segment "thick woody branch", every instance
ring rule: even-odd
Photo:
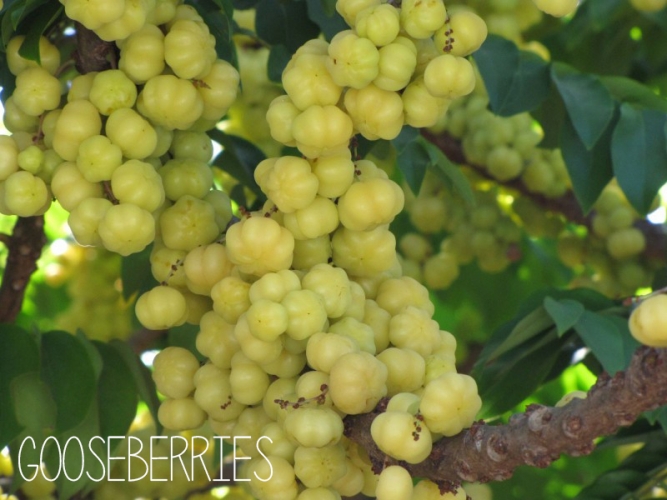
[[[2,240],[8,249],[8,255],[0,289],[0,323],[8,323],[13,322],[20,312],[26,288],[32,274],[37,269],[37,262],[46,243],[46,238],[44,232],[44,219],[41,215],[36,217],[18,218],[14,228],[12,236]]]
[[[615,433],[620,427],[629,426],[645,411],[654,409],[667,403],[667,350],[642,347],[636,352],[628,369],[611,377],[604,373],[589,391],[586,399],[574,399],[563,407],[528,406],[524,413],[512,415],[508,424],[494,426],[479,422],[456,436],[442,439],[434,444],[432,454],[421,464],[409,464],[392,459],[379,450],[372,438],[369,430],[374,417],[383,410],[381,404],[373,413],[345,417],[345,435],[366,449],[377,473],[387,465],[400,464],[414,476],[429,478],[446,490],[453,490],[464,481],[484,482],[505,480],[512,476],[515,469],[522,465],[545,468],[562,455],[579,456],[590,454],[594,448],[594,439]]]
[[[463,152],[461,142],[447,133],[433,134],[426,130],[421,130],[424,137],[440,148],[451,161],[455,163],[468,166],[479,175],[513,190],[530,199],[544,210],[561,214],[571,222],[592,228],[593,213],[584,214],[572,190],[559,197],[552,198],[530,191],[519,178],[502,182],[492,177],[484,166],[478,165],[468,162]],[[650,259],[664,260],[667,250],[667,237],[662,227],[651,223],[646,220],[639,220],[634,225],[645,234],[647,245],[643,255]]]

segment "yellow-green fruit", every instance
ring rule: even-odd
[[[536,6],[541,10],[546,13],[556,17],[562,17],[570,14],[574,12],[578,6],[579,0],[533,0]]]
[[[466,9],[461,9],[453,12],[449,11],[449,22],[444,24],[434,35],[434,40],[438,48],[444,52],[452,55],[464,57],[477,50],[485,40],[488,32],[486,24],[483,19],[473,12]]]
[[[645,299],[632,313],[629,320],[629,325],[630,331],[634,338],[643,344],[654,347],[667,347],[667,295],[661,294]]]
[[[469,94],[474,89],[475,83],[475,77],[474,70],[471,63],[467,59],[449,54],[445,54],[432,59],[427,65],[424,74],[424,82],[429,92],[436,97],[443,97],[449,99],[454,99]]]

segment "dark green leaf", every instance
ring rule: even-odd
[[[306,0],[308,9],[309,18],[316,24],[317,24],[327,40],[330,41],[334,35],[341,31],[345,30],[349,28],[340,14],[335,9],[335,1],[331,0]]]
[[[117,340],[113,340],[108,344],[118,352],[124,361],[126,366],[133,378],[136,390],[140,397],[147,405],[158,428],[156,432],[161,433],[161,427],[156,414],[160,404],[150,370],[144,365],[136,354],[131,349],[127,343]]]
[[[559,92],[567,110],[570,120],[587,150],[591,150],[601,137],[611,120],[614,113],[615,105],[608,90],[601,83],[598,78],[592,75],[580,73],[563,63],[553,63],[551,71],[551,77]]]
[[[616,328],[620,333],[622,344],[622,348],[624,365],[627,369],[633,356],[641,344],[630,334],[627,317],[614,315],[610,315],[608,318],[616,325]]]
[[[612,147],[612,156],[614,173],[623,191],[635,209],[642,213],[648,212],[659,189],[667,180],[667,143],[665,137],[665,127],[667,123],[667,113],[654,110],[640,110],[628,104],[622,104],[620,117],[613,134]]]
[[[19,53],[23,58],[36,61],[41,64],[40,52],[39,47],[41,35],[59,18],[62,12],[63,8],[61,4],[54,2],[50,2],[39,10],[35,16],[31,16],[30,23],[25,39],[20,48]]]
[[[33,12],[44,5],[51,2],[48,0],[27,0],[13,4],[19,7],[10,11],[8,10],[14,30],[17,30],[20,23],[25,19]],[[29,21],[33,21],[31,15]]]
[[[460,167],[452,162],[442,151],[439,147],[420,136],[418,140],[423,143],[429,155],[433,169],[452,191],[461,196],[464,202],[470,207],[474,206],[476,202],[472,187],[469,180],[462,172]]]
[[[135,416],[138,401],[135,381],[130,368],[117,349],[103,342],[95,342],[94,344],[103,362],[103,367],[98,382],[99,435],[105,438],[109,436],[120,436],[126,434]]]
[[[196,337],[199,330],[199,325],[186,324],[176,327],[170,329],[168,335],[168,345],[181,347],[186,349],[193,353],[200,361],[205,361],[205,357],[196,349]]]
[[[253,8],[257,4],[259,0],[232,0],[233,5],[234,9],[239,10],[245,10]]]
[[[544,301],[544,308],[554,321],[557,328],[558,335],[561,336],[576,324],[585,310],[584,306],[580,302],[569,299],[556,300],[551,297],[546,297]]]
[[[280,83],[282,78],[282,73],[289,62],[292,56],[289,50],[282,44],[278,44],[271,47],[267,64],[268,77],[272,81]]]
[[[553,327],[554,321],[547,312],[544,307],[539,307],[521,319],[511,331],[507,337],[495,350],[488,354],[487,362],[490,362],[509,351],[519,346],[524,343],[531,341],[535,338],[543,335]]]
[[[12,381],[24,374],[39,371],[39,351],[37,343],[33,335],[16,326],[8,324],[0,324],[0,336],[2,344],[0,351],[0,397],[0,421],[0,450],[4,447],[21,432],[23,427],[16,419],[10,387]]]
[[[622,333],[615,322],[606,316],[588,311],[585,311],[577,323],[574,328],[578,335],[591,350],[593,354],[600,362],[605,370],[612,375],[619,371],[624,370],[627,366],[624,344],[622,337]]]
[[[602,474],[591,484],[582,490],[575,498],[579,500],[585,500],[593,498],[615,499],[650,498],[639,494],[650,482],[658,482],[667,457],[667,441],[664,433],[656,432],[648,432],[639,436],[639,440],[633,442],[643,444],[642,449],[633,453],[619,464],[616,468]],[[633,493],[637,496],[626,497],[618,494],[624,489],[628,493]]]
[[[501,116],[510,116],[518,113],[535,109],[548,95],[550,87],[549,70],[548,63],[535,54],[530,52],[520,51],[514,43],[496,35],[489,35],[478,51],[475,52],[474,58],[489,94],[490,106],[494,113]]]
[[[95,374],[95,379],[99,379],[103,367],[103,363],[102,359],[99,354],[92,342],[85,334],[81,329],[77,329],[76,336],[82,344],[86,350]]]
[[[536,390],[551,372],[554,365],[559,358],[560,351],[565,342],[565,337],[558,339],[554,332],[553,336],[543,338],[533,346],[528,345],[507,353],[499,358],[481,372],[481,376],[476,377],[478,381],[479,393],[483,403],[478,418],[487,418],[499,415],[513,408]]]
[[[418,193],[427,168],[431,163],[431,157],[421,141],[415,141],[407,144],[403,149],[398,152],[397,163],[398,166],[412,192],[416,194]]]
[[[248,141],[239,137],[223,133],[216,128],[208,132],[211,138],[222,146],[222,151],[213,159],[213,164],[229,174],[236,179],[244,186],[250,189],[262,199],[264,196],[254,179],[254,171],[256,167],[265,157],[259,148]]]
[[[605,85],[615,99],[623,103],[633,104],[637,108],[653,109],[667,112],[667,99],[658,95],[648,87],[636,81],[629,78],[617,76],[600,77],[601,84]]]
[[[10,97],[14,91],[16,85],[15,82],[15,77],[10,71],[8,67],[7,62],[6,53],[0,51],[0,83],[1,91],[0,98],[3,104]]]
[[[242,184],[237,184],[232,187],[230,194],[230,198],[241,207],[248,207],[248,202],[246,198],[244,187]]]
[[[123,297],[127,300],[135,294],[139,295],[151,289],[158,284],[151,272],[150,257],[153,246],[150,245],[141,251],[122,258],[121,267],[121,271],[122,289]]]
[[[667,433],[667,406],[663,406],[652,411],[644,412],[644,415],[646,418],[652,425],[656,423],[660,424],[664,432]]]
[[[37,371],[31,371],[14,378],[10,383],[10,387],[17,420],[32,434],[46,434],[53,430],[55,424],[57,409],[48,387],[41,379]]]
[[[540,124],[545,135],[539,145],[543,148],[555,149],[561,147],[561,134],[564,123],[567,118],[567,113],[561,97],[555,86],[552,86],[547,97],[538,108],[531,113],[531,114]]]
[[[602,191],[613,177],[613,172],[611,154],[611,144],[615,121],[607,129],[602,137],[591,151],[588,150],[577,133],[571,121],[567,116],[563,124],[561,139],[561,151],[571,179],[574,194],[584,213],[589,212]]]
[[[256,32],[260,38],[271,45],[283,44],[292,53],[308,40],[316,38],[320,31],[319,27],[309,19],[307,3],[303,1],[289,0],[260,0],[256,6]]]
[[[96,394],[96,381],[94,369],[86,348],[82,345],[81,341],[69,333],[61,331],[51,331],[42,335],[42,356],[41,363],[43,379],[49,387],[58,409],[56,424],[56,432],[63,432],[73,428],[82,422],[88,412]]]
[[[405,125],[401,130],[401,131],[397,137],[391,140],[391,142],[399,153],[405,149],[409,144],[415,142],[420,135],[418,129]]]
[[[2,51],[6,52],[7,45],[11,39],[15,34],[16,29],[13,23],[13,17],[16,15],[15,12],[20,12],[24,5],[24,1],[16,1],[10,5],[6,6],[0,24],[0,35],[2,39]]]
[[[65,445],[70,437],[77,438],[71,441],[66,453],[61,457],[56,446],[50,441],[45,461],[48,470],[57,470],[58,465],[62,463],[63,469],[55,482],[59,498],[67,499],[88,486],[95,483],[86,475],[86,471],[94,478],[101,478],[105,472],[99,460],[105,460],[106,454],[106,447],[100,442],[98,421],[99,411],[95,400],[81,422],[75,427],[64,433],[57,436],[60,450],[64,450]],[[96,457],[89,448],[89,444],[95,451]],[[76,444],[80,442],[83,449]],[[81,477],[77,478],[83,470]]]
[[[610,25],[614,21],[616,20],[619,13],[627,3],[626,0],[587,0],[586,4],[589,10],[590,18],[595,29],[599,31]]]

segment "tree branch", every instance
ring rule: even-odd
[[[546,468],[562,454],[577,456],[590,454],[594,448],[594,439],[615,433],[621,426],[629,426],[645,411],[654,409],[667,403],[667,349],[640,347],[635,354],[628,369],[611,377],[604,373],[589,391],[586,399],[574,399],[563,407],[548,407],[540,405],[529,405],[524,413],[512,415],[508,424],[494,426],[479,422],[456,436],[442,439],[434,444],[432,452],[424,462],[415,465],[397,461],[381,452],[370,435],[370,425],[386,404],[380,404],[373,413],[345,417],[345,435],[366,449],[376,472],[389,465],[400,464],[414,476],[428,478],[437,483],[445,490],[454,491],[463,481],[489,482],[509,479],[517,467],[523,465]]]
[[[13,322],[20,312],[26,288],[32,274],[37,269],[37,262],[46,243],[46,237],[44,231],[44,219],[42,215],[37,217],[18,218],[14,228],[12,236],[7,239],[3,240],[7,246],[8,254],[6,266],[0,287],[0,323],[8,323]]]
[[[570,221],[592,229],[592,225],[594,212],[584,214],[572,190],[559,197],[552,198],[530,191],[519,178],[503,182],[493,178],[483,166],[470,163],[464,155],[461,142],[447,133],[434,134],[423,128],[422,134],[425,138],[440,148],[447,157],[454,163],[468,166],[479,175],[493,181],[500,185],[513,189],[525,197],[530,199],[545,210],[561,214]],[[667,252],[667,237],[663,227],[653,224],[646,220],[638,220],[634,225],[644,233],[647,244],[643,254],[646,258],[663,261]]]

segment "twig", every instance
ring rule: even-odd
[[[594,448],[594,439],[615,433],[621,426],[629,426],[645,411],[654,409],[667,403],[667,349],[656,349],[641,347],[636,352],[626,372],[619,372],[613,377],[603,374],[589,391],[586,399],[574,399],[564,407],[550,407],[539,405],[529,405],[524,413],[512,415],[508,424],[493,426],[480,421],[458,435],[442,439],[435,444],[429,457],[420,464],[412,465],[388,457],[377,448],[370,434],[370,425],[377,414],[382,411],[382,405],[373,413],[345,417],[345,434],[366,449],[377,472],[388,465],[399,464],[406,468],[413,476],[429,478],[446,490],[452,491],[464,481],[490,482],[509,479],[517,467],[523,465],[546,468],[562,454],[577,456],[590,454]]]
[[[8,323],[13,322],[20,312],[28,283],[32,274],[37,268],[37,262],[46,243],[46,237],[44,231],[44,219],[42,215],[37,217],[18,218],[14,228],[12,237],[2,239],[8,249],[8,254],[6,266],[0,287],[0,323]]]
[[[518,192],[524,197],[530,199],[544,210],[561,214],[569,221],[592,229],[594,211],[584,214],[572,190],[559,197],[552,198],[530,191],[519,178],[506,181],[499,181],[489,174],[485,167],[467,161],[462,148],[461,142],[447,133],[434,134],[422,129],[422,135],[428,140],[440,148],[451,161],[455,163],[468,166],[479,175]],[[641,230],[645,235],[647,244],[643,254],[648,259],[663,261],[667,252],[667,236],[663,227],[653,224],[646,220],[640,220],[635,222],[634,226]]]

